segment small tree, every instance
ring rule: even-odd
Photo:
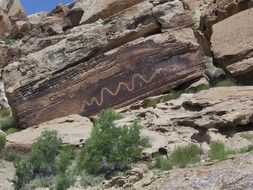
[[[140,132],[141,127],[136,120],[131,127],[127,127],[126,125],[121,127],[115,125],[114,121],[120,116],[111,110],[105,110],[100,113],[99,118],[95,124],[90,138],[87,140],[85,145],[82,149],[80,155],[79,166],[81,170],[85,169],[87,172],[95,174],[118,170],[122,170],[126,168],[140,156],[144,147],[148,146],[148,142],[146,138],[141,137]]]
[[[44,131],[41,136],[36,143],[33,144],[31,152],[23,159],[19,162],[15,164],[16,172],[15,181],[14,179],[15,187],[16,189],[20,189],[23,186],[27,184],[32,180],[37,178],[51,176],[56,174],[56,158],[59,152],[60,147],[62,143],[62,140],[57,136],[57,132],[55,131]]]

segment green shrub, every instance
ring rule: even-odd
[[[159,158],[158,156],[155,160],[155,167],[156,167],[163,171],[171,170],[173,167],[173,165],[170,159],[164,158],[159,156]]]
[[[101,175],[97,176],[88,174],[86,171],[83,171],[81,174],[81,186],[86,187],[90,186],[94,186],[102,182],[105,178]]]
[[[2,154],[2,158],[7,161],[12,162],[16,162],[14,161],[20,160],[21,157],[19,153],[14,150],[10,149],[7,149],[3,151]]]
[[[236,86],[237,85],[235,81],[232,79],[224,79],[226,80],[219,81],[213,86],[218,87],[223,87]]]
[[[17,128],[10,128],[6,130],[5,129],[5,133],[10,134],[15,133],[21,131]]]
[[[208,153],[208,157],[212,160],[224,160],[228,158],[228,157],[232,152],[232,151],[225,147],[224,143],[220,141],[212,141],[210,145],[210,149]]]
[[[0,115],[2,118],[10,116],[10,110],[8,108],[4,108],[0,110]]]
[[[196,92],[203,91],[201,90],[206,90],[210,89],[210,86],[207,84],[202,84],[196,88]]]
[[[148,100],[144,105],[144,108],[148,108],[151,107],[156,108],[156,105],[161,101],[158,99],[152,99]]]
[[[56,178],[56,190],[66,190],[72,185],[74,181],[72,176],[68,174],[61,174],[63,175],[58,175]]]
[[[140,156],[144,147],[148,146],[148,142],[147,139],[140,136],[140,132],[141,126],[135,121],[132,126],[128,128],[127,126],[118,127],[112,122],[118,118],[116,114],[111,110],[105,110],[100,113],[99,118],[96,122],[92,131],[91,136],[86,142],[85,146],[81,150],[79,162],[79,166],[81,170],[85,170],[89,173],[97,174],[98,173],[105,173],[103,172],[122,170],[126,168]]]
[[[59,158],[57,161],[56,166],[56,171],[57,175],[56,180],[56,190],[65,190],[69,188],[74,182],[73,175],[68,174],[73,172],[71,171],[69,171],[67,172],[68,167],[71,165],[72,161],[73,158],[74,160],[74,152],[72,148],[68,146],[66,147],[65,147],[60,151]]]
[[[6,142],[6,137],[4,135],[0,134],[0,154],[2,152],[5,146]]]
[[[10,36],[5,36],[7,37],[2,38],[2,41],[4,41],[5,45],[9,45],[13,44],[16,40]]]
[[[1,121],[0,125],[0,129],[3,129],[1,130],[6,131],[11,128],[15,128],[16,127],[16,123],[13,117],[11,116],[9,117],[8,117]]]
[[[15,164],[16,171],[16,175],[14,181],[16,190],[17,189],[19,189],[26,184],[27,184],[32,180],[38,178],[52,176],[56,174],[56,158],[59,152],[60,147],[62,143],[61,139],[57,137],[57,132],[55,131],[44,131],[38,141],[33,144],[31,151],[26,157],[19,162]]]
[[[193,164],[200,161],[201,155],[203,153],[202,149],[197,146],[198,145],[192,144],[191,144],[184,146],[175,148],[172,152],[170,158],[173,165],[174,166],[176,166],[182,168],[189,164]]]
[[[164,171],[172,169],[174,167],[178,167],[183,168],[190,164],[193,164],[199,162],[201,158],[201,154],[203,153],[202,149],[197,146],[198,145],[192,144],[191,144],[184,146],[180,147],[176,147],[172,152],[171,155],[168,159],[161,157],[156,158],[155,162],[155,166]]]
[[[251,145],[250,145],[246,147],[240,149],[239,153],[253,152],[251,151],[253,151],[253,144]]]
[[[47,188],[51,187],[54,183],[54,178],[52,177],[41,177],[43,178],[38,178],[25,185],[22,189],[23,190],[33,190],[37,188],[43,187],[47,187]]]
[[[65,174],[65,172],[70,164],[71,164],[71,160],[73,159],[73,149],[72,151],[71,147],[67,147],[69,148],[66,148],[60,151],[59,159],[58,160],[56,164],[57,174],[58,175]]]
[[[183,93],[182,91],[178,91],[172,90],[171,92],[167,94],[162,97],[162,102],[166,102],[171,100],[179,98]]]

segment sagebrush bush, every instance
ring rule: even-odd
[[[162,102],[164,102],[179,98],[183,93],[183,92],[178,90],[178,91],[173,90],[171,91],[167,94],[162,97]]]
[[[249,145],[240,149],[239,152],[240,153],[252,152],[253,150],[253,144]]]
[[[4,135],[0,134],[0,154],[2,152],[5,146],[6,142],[6,137]]]
[[[62,143],[61,139],[57,137],[57,132],[55,131],[44,131],[38,141],[33,144],[31,151],[26,157],[17,163],[15,165],[16,171],[15,180],[14,178],[15,189],[19,189],[26,184],[27,184],[32,180],[38,178],[44,177],[51,176],[56,174],[56,158],[59,152],[60,147]]]
[[[202,84],[196,88],[196,92],[199,92],[203,90],[207,90],[211,88],[210,87],[208,84]]]
[[[39,187],[43,187],[48,188],[53,186],[55,178],[54,180],[54,177],[41,177],[43,178],[38,178],[25,185],[21,190],[34,190]]]
[[[148,108],[151,107],[156,108],[156,105],[161,101],[158,99],[150,99],[149,101],[148,99],[146,103],[145,101],[144,108]]]
[[[6,108],[2,108],[1,110],[0,108],[0,115],[2,118],[7,117],[9,116],[11,112],[10,113],[10,109]]]
[[[13,117],[11,116],[8,117],[4,119],[0,122],[0,129],[4,131],[6,131],[11,128],[16,128],[16,123]]]
[[[66,169],[67,171],[68,166],[70,165],[74,155],[73,149],[70,148],[72,147],[67,147],[65,148],[60,151],[59,158],[57,161],[56,166],[57,171],[57,175],[63,174],[64,176]]]
[[[17,151],[10,149],[5,149],[7,150],[3,150],[2,154],[2,158],[7,161],[12,162],[14,162],[20,159],[21,157],[21,156]]]
[[[217,87],[223,87],[236,86],[237,84],[235,80],[231,79],[224,79],[226,80],[217,81],[214,86]]]
[[[219,141],[212,141],[210,145],[210,149],[208,153],[208,157],[212,160],[223,160],[227,159],[229,155],[233,153],[233,151],[229,150],[224,144],[223,142]]]
[[[196,163],[200,161],[201,155],[203,152],[203,150],[196,145],[194,144],[189,144],[189,145],[178,147],[175,148],[172,152],[169,158],[169,159],[159,157],[154,161],[156,161],[155,166],[162,170],[169,170],[173,168],[174,167],[178,167],[183,168],[190,164],[192,164]]]
[[[191,144],[184,146],[175,148],[171,154],[171,156],[170,156],[172,164],[179,167],[184,167],[189,164],[193,164],[200,161],[201,154],[203,153],[202,149],[195,144]]]
[[[97,184],[102,182],[105,178],[101,175],[91,175],[89,174],[85,171],[84,170],[81,174],[81,182],[80,180],[81,186],[82,186],[86,188],[89,186],[93,186],[97,185]]]
[[[57,190],[66,190],[73,184],[74,180],[72,175],[68,174],[63,174],[65,175],[61,174],[63,175],[57,175],[56,179],[56,183],[55,188]]]
[[[71,164],[74,157],[74,152],[72,148],[70,147],[66,147],[60,151],[59,158],[56,163],[56,172],[57,176],[56,178],[56,182],[55,187],[56,185],[56,190],[65,190],[69,188],[74,182],[72,171],[68,171],[67,173],[67,170]]]
[[[171,170],[173,167],[173,165],[170,159],[169,159],[162,157],[158,156],[160,157],[156,157],[155,160],[155,167],[156,167],[163,171]]]
[[[140,156],[144,147],[148,146],[148,139],[141,137],[140,132],[141,126],[135,121],[131,127],[123,126],[115,126],[114,121],[119,117],[116,113],[111,110],[103,110],[99,115],[99,119],[96,121],[90,137],[86,142],[85,146],[82,149],[80,154],[79,165],[81,171],[85,170],[89,173],[95,174],[99,173],[103,173],[107,172],[112,171],[122,170],[126,168]]]

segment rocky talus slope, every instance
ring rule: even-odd
[[[67,5],[60,4],[49,13],[43,12],[27,16],[19,0],[0,0],[0,108],[10,107],[20,129],[25,129],[11,134],[0,131],[7,139],[6,148],[25,152],[30,150],[32,145],[45,130],[57,130],[65,145],[82,146],[90,136],[97,113],[103,109],[113,107],[123,118],[115,122],[120,125],[130,125],[137,118],[143,127],[140,133],[149,139],[151,147],[145,149],[141,160],[122,176],[116,176],[100,183],[89,189],[166,189],[171,190],[190,189],[227,189],[244,190],[253,188],[252,180],[253,172],[253,154],[241,151],[253,144],[253,4],[252,0],[89,0],[79,0]],[[149,159],[161,154],[169,156],[177,147],[192,144],[198,145],[207,156],[212,141],[222,142],[235,153],[223,162],[211,161],[203,155],[200,162],[183,169],[173,169],[166,172],[158,171],[150,166]],[[13,164],[0,160],[0,189],[13,190]],[[237,82],[238,86],[208,88],[222,78],[231,78]],[[184,92],[180,97],[176,96],[174,100],[166,99],[167,95],[163,94],[173,90]],[[76,190],[83,189],[78,182],[71,189]],[[0,115],[0,125],[2,120]]]

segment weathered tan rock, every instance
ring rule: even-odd
[[[91,23],[96,21],[100,19],[105,19],[128,8],[144,1],[145,0],[127,0],[129,1],[121,0],[82,0],[77,2],[70,12],[71,14],[72,10],[80,9],[83,11],[83,15],[81,17],[80,23],[82,24]]]
[[[154,15],[157,17],[157,21],[162,25],[162,31],[167,31],[168,29],[173,30],[177,30],[183,28],[191,27],[193,24],[193,20],[191,16],[190,17],[190,12],[184,10],[184,8],[182,2],[178,0],[174,0],[176,1],[169,1],[165,3],[161,4],[159,4],[153,8]]]
[[[62,139],[64,144],[75,145],[80,145],[82,144],[89,138],[93,125],[89,119],[87,118],[76,115],[72,115],[62,118],[60,118],[47,122],[41,124],[19,132],[8,135],[7,136],[7,143],[6,147],[9,148],[11,147],[14,148],[27,150],[31,148],[32,144],[37,140],[42,133],[42,132],[46,130],[51,131],[55,130]]]
[[[212,32],[212,26],[218,22],[219,22],[237,13],[247,9],[250,7],[250,1],[252,0],[243,0],[239,1],[235,0],[215,0],[217,1],[212,1],[212,3],[209,7],[207,11],[201,16],[200,27],[200,31],[202,31],[207,39],[208,40],[212,39],[211,38]]]
[[[7,36],[11,36],[16,38],[16,37],[20,38],[24,36],[24,32],[28,31],[29,28],[26,27],[29,25],[26,21],[27,20],[24,9],[23,8],[19,0],[0,0],[0,37]]]
[[[0,30],[0,37],[2,37],[6,35],[9,35],[11,33],[12,27],[11,21],[6,13],[0,8],[0,27],[1,25]]]
[[[10,46],[10,43],[9,45],[7,44],[0,44],[0,69],[2,69],[8,64],[14,61],[19,59],[20,55],[20,51],[17,45],[18,44],[14,44]]]
[[[195,129],[204,128],[220,128],[227,127],[244,126],[253,123],[253,109],[252,105],[253,99],[253,86],[246,86],[244,87],[226,87],[212,88],[208,90],[204,90],[196,94],[185,94],[178,99],[163,103],[159,103],[155,109],[153,108],[125,111],[123,114],[128,117],[132,116],[133,114],[137,116],[142,116],[141,119],[143,125],[156,129],[163,128],[162,130],[167,131],[169,127],[187,126],[197,128]]]
[[[222,189],[226,190],[237,189],[252,189],[253,171],[252,167],[253,161],[253,153],[248,153],[250,154],[239,155],[234,158],[223,162],[215,163],[205,166],[191,168],[181,169],[174,170],[163,176],[152,184],[153,189],[158,189],[165,190],[169,189],[172,190],[185,189],[189,190],[204,189]],[[150,185],[147,189],[152,187]]]
[[[206,55],[211,56],[212,56],[212,52],[210,51],[211,47],[211,43],[210,42],[213,31],[212,29],[213,25],[237,13],[247,9],[250,8],[250,4],[251,0],[243,0],[239,1],[235,0],[183,0],[183,1],[188,8],[193,11],[193,14],[196,21],[195,26],[197,30],[196,29],[196,34],[195,34],[198,40]],[[201,13],[200,21],[199,22],[199,17]]]
[[[50,13],[50,15],[61,15],[62,17],[66,17],[70,10],[71,9],[67,6],[61,3],[57,5],[55,9],[53,9]]]
[[[240,81],[245,83],[249,83],[253,82],[252,76],[253,72],[253,58],[252,60],[253,55],[252,50],[253,52],[253,25],[252,21],[253,17],[253,8],[252,8],[232,16],[218,23],[213,26],[213,34],[211,39],[212,49],[214,56],[214,63],[219,66],[227,70],[232,75],[237,77]],[[229,33],[225,32],[229,29]]]
[[[70,22],[63,17],[59,15],[51,15],[47,13],[43,12],[41,13],[39,13],[31,15],[28,18],[28,20],[31,25],[31,31],[29,32],[29,36],[43,37],[55,35],[63,34],[66,27],[70,27]]]
[[[118,176],[114,177],[111,179],[103,181],[102,185],[100,186],[104,189],[118,189],[120,188],[127,189],[131,188],[136,189],[141,189],[154,181],[159,176],[154,176],[154,173],[148,169],[147,165],[143,164],[136,164],[133,169],[126,171],[124,176]]]
[[[199,79],[196,79],[198,80],[191,82],[193,83],[189,85],[185,90],[185,92],[193,93],[198,91],[200,87],[208,87],[209,85],[209,80],[207,78],[203,77]]]
[[[11,20],[14,21],[26,19],[26,17],[25,12],[21,3],[20,4],[20,0],[0,0],[0,8],[1,8],[7,13],[8,17],[10,17]]]
[[[35,37],[29,36],[26,37],[28,38],[24,38],[23,37],[22,42],[19,46],[20,51],[22,54],[22,56],[28,55],[28,54],[36,52],[41,50],[45,48],[55,44],[64,39],[65,35],[63,34],[61,35],[55,35],[51,36],[41,37],[33,36]]]
[[[0,109],[8,107],[7,99],[5,93],[5,91],[1,75],[0,73]],[[1,134],[1,129],[0,132]]]

